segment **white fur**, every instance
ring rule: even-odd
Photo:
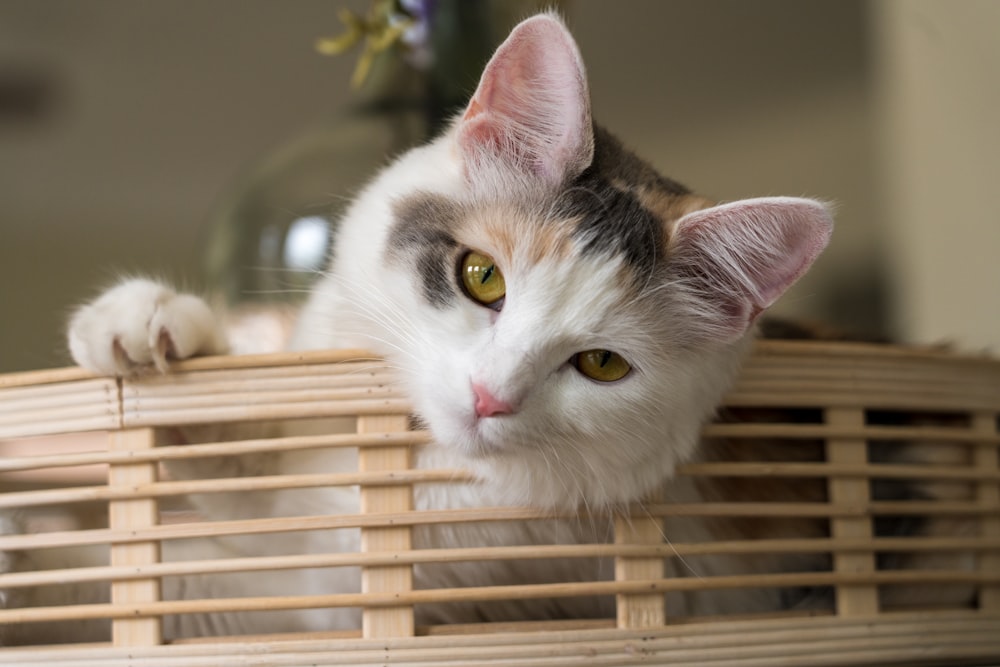
[[[152,364],[161,371],[166,371],[167,355],[181,359],[200,354],[221,354],[227,351],[226,339],[209,307],[201,300],[191,295],[177,294],[173,289],[148,279],[132,279],[124,282],[107,291],[94,301],[78,309],[71,320],[68,332],[68,343],[72,356],[78,364],[99,373],[111,375],[127,375]]]

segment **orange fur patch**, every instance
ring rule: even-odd
[[[572,252],[571,232],[574,227],[573,221],[531,220],[523,211],[495,209],[479,212],[470,221],[466,232],[472,240],[460,239],[471,247],[493,253],[494,259],[502,266],[511,264],[517,255],[532,263],[538,263],[545,259],[567,260]],[[483,248],[475,246],[478,241]]]
[[[692,212],[714,206],[715,202],[700,196],[692,194],[678,195],[674,193],[650,187],[631,187],[624,183],[614,182],[615,186],[632,192],[644,208],[651,212],[666,223],[669,228],[673,222]]]

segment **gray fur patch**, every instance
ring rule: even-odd
[[[665,229],[664,221],[644,206],[634,192],[641,190],[659,192],[668,197],[689,195],[689,190],[676,182],[661,176],[651,167],[626,149],[612,135],[595,126],[595,154],[593,164],[578,177],[560,198],[560,214],[579,219],[574,236],[581,244],[585,255],[621,255],[637,279],[646,277],[659,265],[664,251]]]
[[[453,266],[458,246],[453,231],[459,219],[459,207],[443,197],[427,193],[420,193],[401,199],[394,204],[395,221],[389,231],[387,247],[387,259],[395,263],[408,262],[415,268],[420,281],[422,294],[432,306],[442,309],[451,305],[457,296]]]
[[[565,204],[564,215],[580,219],[573,235],[582,245],[583,255],[622,255],[627,265],[638,275],[647,275],[660,260],[661,250],[662,223],[658,218],[641,206],[635,196],[612,186],[608,181],[595,174],[578,182],[577,187],[567,193],[561,201]]]

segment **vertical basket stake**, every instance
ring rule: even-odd
[[[987,540],[1000,538],[1000,485],[994,481],[984,480],[976,487],[976,498],[979,503],[993,509],[992,513],[982,515],[980,525],[980,537]],[[974,464],[978,469],[995,474],[1000,466],[1000,454],[995,443],[987,441],[974,447]],[[974,415],[972,422],[973,431],[987,438],[995,437],[998,432],[998,414],[986,412]],[[1000,585],[984,586],[979,591],[979,609],[995,612],[1000,611]],[[978,559],[978,569],[982,572],[1000,572],[1000,552],[983,552]]]
[[[157,500],[148,498],[113,500],[109,504],[109,525],[112,530],[133,530],[156,525],[158,520]],[[112,620],[112,639],[115,646],[148,646],[162,643],[162,618],[125,618]],[[160,601],[161,588],[159,579],[111,582],[111,600],[113,604],[146,603]],[[112,544],[110,548],[110,561],[112,566],[133,566],[153,564],[160,561],[160,544],[156,542],[140,542],[136,543]],[[155,482],[157,478],[157,467],[155,463],[114,464],[109,467],[109,486],[130,488],[143,484]],[[108,445],[112,451],[139,451],[155,447],[155,432],[150,427],[111,432]]]
[[[617,627],[621,629],[633,629],[663,626],[666,621],[664,596],[662,591],[644,594],[620,594],[616,596],[616,605]],[[615,518],[615,544],[662,544],[664,540],[663,518],[638,516],[619,516]],[[615,557],[615,581],[644,580],[655,580],[664,578],[664,563],[662,558],[637,558]],[[651,503],[657,502],[660,498],[659,494],[646,500]]]
[[[364,608],[362,612],[362,633],[364,638],[408,637],[415,635],[413,606],[383,608]],[[360,493],[361,512],[404,512],[413,510],[412,487],[405,485],[380,487],[362,487]],[[413,587],[412,567],[406,566],[362,567],[362,593],[386,593],[411,591]],[[410,467],[411,452],[408,446],[366,447],[359,451],[359,470],[365,472],[405,470]],[[411,549],[411,528],[403,527],[362,528],[361,533],[361,552],[404,551]],[[357,433],[381,433],[405,431],[409,429],[409,418],[404,415],[359,416]]]
[[[878,590],[875,585],[854,584],[836,586],[837,613],[841,616],[860,616],[873,615],[879,613]],[[847,478],[832,478],[828,480],[829,500],[832,504],[867,504],[870,500],[869,479],[860,477]],[[828,463],[855,464],[863,465],[868,462],[866,440],[831,438],[826,441],[826,459]],[[834,540],[845,539],[872,539],[873,531],[871,517],[839,517],[831,520],[831,534]],[[855,573],[875,572],[875,558],[872,552],[834,553],[833,562],[834,572]],[[865,415],[862,408],[829,408],[824,412],[827,425],[835,429],[860,430],[865,427]]]

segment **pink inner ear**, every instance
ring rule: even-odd
[[[706,308],[704,315],[715,320],[709,324],[726,337],[740,337],[763,310],[770,306],[805,273],[826,245],[832,230],[832,219],[824,206],[812,200],[780,197],[747,200],[718,206],[689,214],[677,222],[671,242],[673,266],[684,276]]]
[[[481,160],[500,160],[555,184],[576,175],[590,164],[593,154],[593,141],[588,93],[582,62],[574,42],[562,22],[550,15],[539,15],[518,25],[488,63],[478,87],[460,122],[458,140],[468,176],[474,177]]]

